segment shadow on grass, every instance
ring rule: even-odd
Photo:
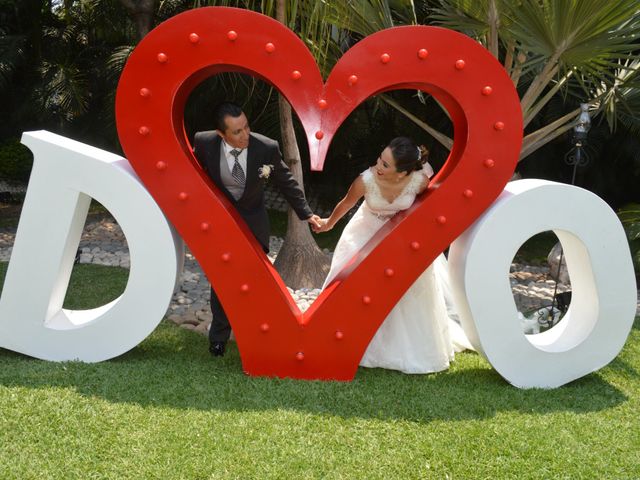
[[[604,379],[600,373],[594,373],[556,390],[521,390],[507,384],[480,356],[473,353],[459,354],[451,370],[437,374],[412,376],[378,369],[360,369],[354,382],[301,381],[286,379],[252,378],[243,374],[237,348],[232,342],[225,357],[214,360],[208,355],[206,338],[163,322],[153,334],[136,348],[116,359],[98,364],[85,364],[78,362],[56,363],[37,360],[0,348],[0,385],[5,387],[48,388],[69,388],[86,397],[99,397],[109,401],[170,408],[229,411],[291,410],[345,417],[396,419],[418,422],[449,420],[484,419],[503,412],[517,412],[525,414],[542,414],[553,412],[587,413],[612,408],[626,401],[626,395]],[[619,357],[609,367],[627,377],[635,390],[640,381],[637,371]]]

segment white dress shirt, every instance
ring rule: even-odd
[[[229,167],[229,171],[233,172],[233,168],[235,163],[235,157],[230,153],[235,147],[230,146],[223,140],[222,142],[223,148],[227,162]],[[243,149],[238,157],[238,161],[243,170],[246,179],[247,171],[247,148]]]

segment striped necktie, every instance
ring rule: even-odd
[[[245,174],[238,160],[238,156],[240,155],[242,151],[237,149],[233,149],[229,152],[234,158],[234,163],[231,174],[234,179],[240,185],[238,186],[244,187],[245,183]]]

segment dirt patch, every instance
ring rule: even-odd
[[[14,230],[17,226],[20,215],[22,208],[22,204],[6,203],[0,203],[0,231],[9,230]]]
[[[16,232],[22,209],[22,203],[6,203],[0,202],[0,232]],[[87,218],[87,222],[98,221],[105,219],[112,219],[111,213],[101,208],[97,208],[92,205],[92,210],[98,210],[96,211],[89,211]]]

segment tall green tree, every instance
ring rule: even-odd
[[[294,288],[315,288],[321,286],[329,270],[329,261],[327,257],[320,249],[311,234],[307,222],[299,220],[293,209],[289,206],[287,230],[284,241],[274,265],[285,283]],[[300,153],[295,132],[291,106],[283,95],[279,94],[279,103],[280,125],[284,158],[298,184],[303,188],[304,184]],[[277,0],[275,7],[275,16],[278,21],[284,24],[295,23],[297,14],[297,2],[288,2],[284,0]],[[304,17],[302,21],[307,39],[311,39],[310,31],[315,32],[315,39],[324,30],[320,21],[319,11],[317,7],[311,15]],[[317,47],[320,42],[311,42]],[[315,6],[322,6],[320,2]]]

